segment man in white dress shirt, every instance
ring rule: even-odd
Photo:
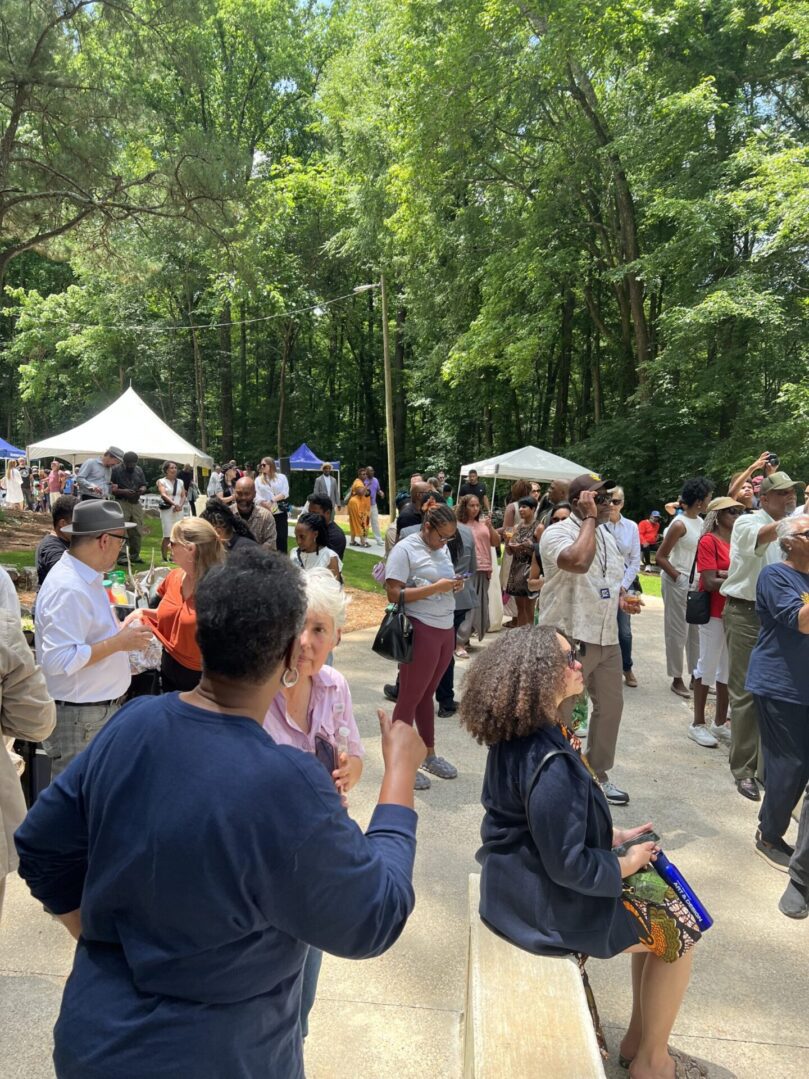
[[[102,582],[104,574],[114,567],[128,530],[137,526],[126,521],[118,503],[108,500],[88,500],[75,506],[72,523],[62,530],[70,539],[70,546],[48,575],[37,597],[35,616],[37,660],[42,667],[50,695],[55,699],[57,715],[56,728],[44,746],[52,761],[52,774],[57,776],[80,753],[116,711],[131,681],[128,652],[142,650],[150,641],[151,631],[143,624],[130,618],[121,623],[117,620]]]
[[[610,492],[610,519],[601,526],[611,533],[624,559],[624,575],[622,583],[622,590],[627,593],[635,586],[640,568],[641,551],[638,525],[621,514],[625,502],[623,488],[615,487]],[[617,615],[619,643],[621,651],[624,681],[627,686],[634,688],[639,684],[633,670],[631,616],[619,606]]]

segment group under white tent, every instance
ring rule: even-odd
[[[530,445],[506,453],[467,464],[462,466],[459,487],[463,477],[468,475],[470,471],[476,471],[480,478],[494,478],[492,497],[493,504],[497,480],[502,479],[511,481],[522,479],[533,481],[549,482],[554,479],[570,481],[586,473],[595,474],[587,467],[542,449]]]
[[[28,460],[56,457],[76,463],[101,454],[110,446],[116,446],[126,452],[133,451],[141,458],[174,461],[181,465],[185,464],[210,469],[214,462],[210,456],[180,436],[164,421],[129,387],[124,393],[90,420],[68,431],[48,437],[27,447]]]

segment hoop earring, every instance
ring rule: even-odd
[[[291,672],[289,668],[286,668],[282,676],[282,685],[288,689],[294,688],[297,684],[299,679],[299,671],[296,667],[294,671],[294,680],[287,680]]]

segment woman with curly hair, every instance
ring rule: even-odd
[[[533,622],[535,594],[527,586],[534,549],[534,534],[537,503],[534,498],[528,496],[518,499],[517,508],[520,521],[512,530],[503,529],[506,540],[506,551],[513,556],[505,591],[514,598],[517,608],[516,627],[528,625]]]
[[[256,544],[255,538],[247,525],[238,513],[234,514],[228,505],[218,498],[209,498],[200,519],[208,522],[212,525],[223,544],[228,554],[239,547]]]
[[[489,629],[489,584],[493,568],[492,548],[500,545],[500,536],[491,525],[489,518],[481,516],[482,507],[477,495],[464,495],[459,500],[455,511],[458,522],[467,526],[473,535],[477,567],[470,582],[478,599],[478,605],[471,608],[458,630],[455,654],[460,659],[469,658],[465,647],[474,632],[481,642]]]
[[[470,666],[460,710],[461,721],[479,743],[489,746],[482,798],[485,814],[481,830],[482,845],[476,857],[482,866],[480,914],[484,922],[500,935],[534,954],[557,955],[572,953],[606,959],[624,952],[632,953],[633,1010],[620,1050],[620,1060],[633,1079],[667,1079],[705,1075],[700,1064],[668,1049],[668,1040],[690,978],[693,947],[701,935],[695,921],[656,874],[640,874],[651,879],[651,889],[640,898],[638,878],[629,879],[653,860],[657,849],[652,842],[636,843],[621,854],[612,849],[652,828],[650,822],[628,830],[614,828],[608,804],[580,749],[580,744],[559,721],[559,704],[582,691],[581,664],[570,641],[553,627],[524,627],[498,637]]]

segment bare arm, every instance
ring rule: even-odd
[[[77,909],[65,914],[55,916],[66,927],[73,938],[78,941],[81,934],[80,909]]]
[[[727,571],[723,570],[705,570],[701,572],[701,581],[704,591],[713,592],[719,591],[722,581],[726,579],[728,575]]]
[[[656,555],[656,563],[672,580],[676,581],[680,574],[670,562],[669,557],[679,539],[685,534],[685,526],[680,520],[674,520],[666,532],[665,537]]]
[[[730,484],[728,492],[728,496],[735,499],[745,482],[749,480],[756,470],[764,470],[768,462],[769,451],[764,451],[756,461],[755,461]]]
[[[809,634],[809,603],[806,603],[801,609],[798,616],[798,628],[801,633]]]
[[[454,578],[446,578],[436,582],[421,586],[406,586],[404,582],[397,581],[393,579],[386,579],[385,584],[387,596],[390,603],[398,603],[402,590],[406,591],[406,600],[413,602],[428,598],[433,595],[455,590],[457,584],[463,584]]]
[[[578,509],[582,518],[579,536],[573,544],[560,552],[557,559],[557,564],[559,568],[567,571],[582,574],[587,573],[596,554],[596,540],[597,510],[594,493],[590,491],[583,491],[579,499]]]

